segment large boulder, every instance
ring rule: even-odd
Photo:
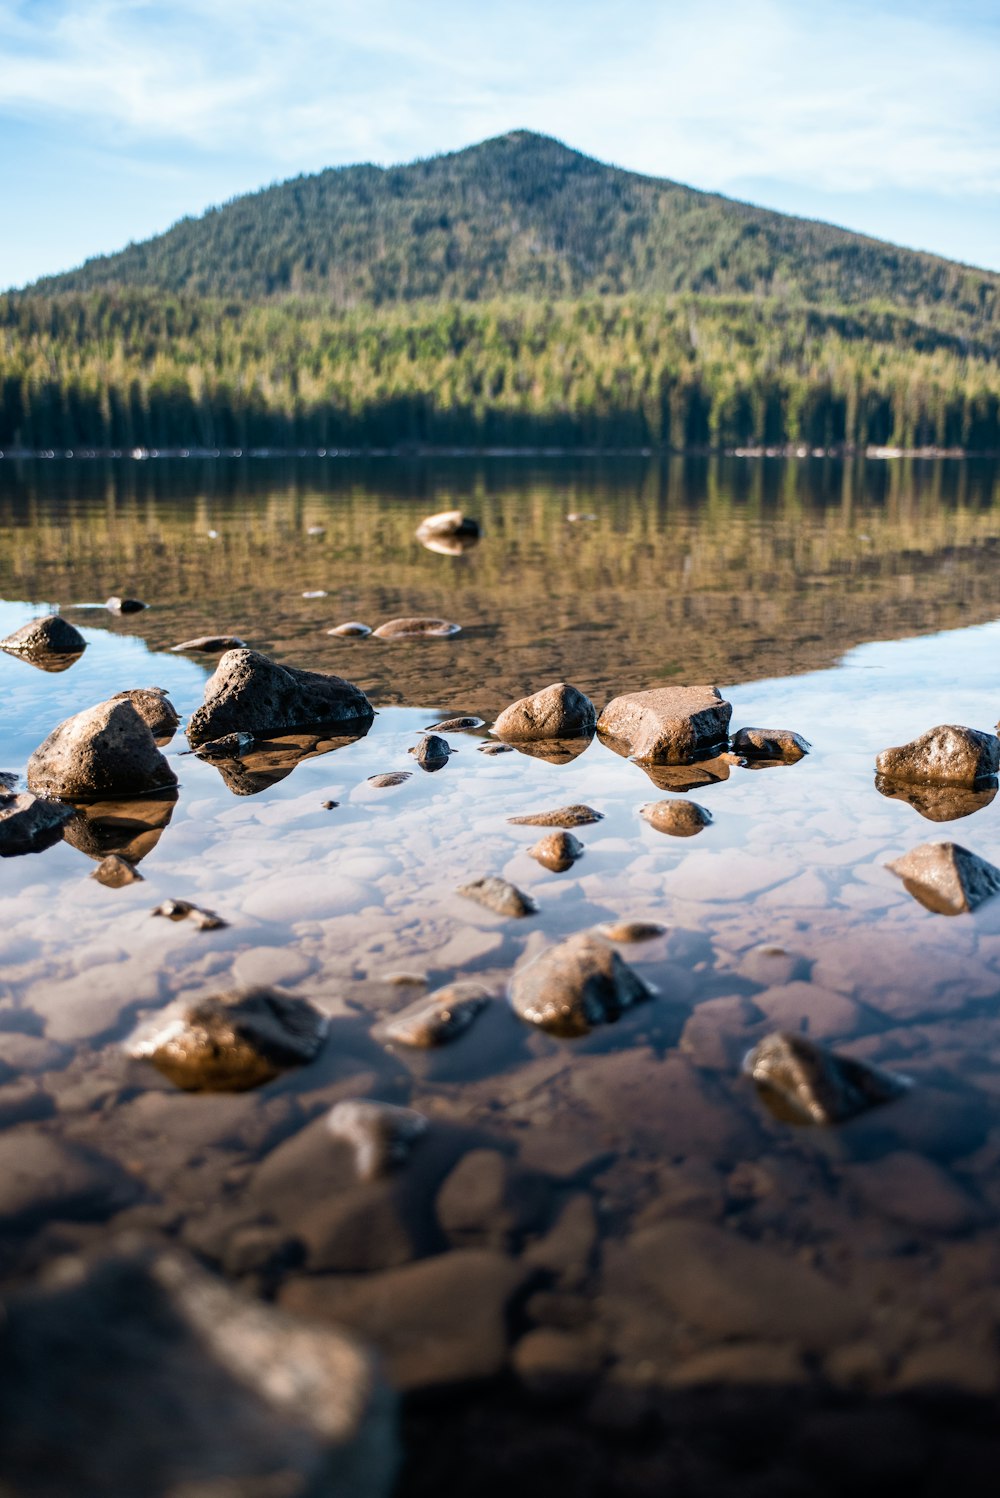
[[[604,710],[597,722],[598,733],[624,748],[635,761],[665,764],[681,764],[709,754],[727,742],[732,707],[713,685],[668,687],[625,694],[614,699]]]
[[[0,642],[0,648],[11,653],[27,655],[78,656],[86,649],[86,641],[80,632],[68,621],[59,615],[51,615],[31,620]]]
[[[188,728],[188,738],[193,746],[240,730],[263,736],[275,730],[303,727],[310,724],[351,722],[369,725],[375,714],[363,690],[339,677],[279,665],[251,648],[226,651],[205,686],[203,705],[193,713]]]
[[[909,1084],[900,1076],[827,1049],[798,1032],[776,1032],[765,1037],[747,1055],[743,1069],[754,1082],[764,1101],[778,1117],[791,1122],[819,1125],[838,1125],[904,1094]]]
[[[26,792],[10,792],[0,789],[0,858],[43,851],[62,839],[65,825],[73,816],[72,810],[56,802],[40,799]]]
[[[614,1022],[630,1007],[651,997],[651,988],[606,942],[581,932],[548,949],[514,971],[510,994],[512,1006],[521,1019],[560,1036],[585,1035],[596,1025]]]
[[[152,731],[130,700],[114,698],[79,713],[59,724],[34,752],[27,765],[27,785],[35,793],[73,801],[143,794],[177,784],[177,777],[155,743]]]
[[[939,725],[907,744],[882,751],[876,758],[876,772],[890,780],[920,784],[971,786],[983,778],[995,775],[1000,767],[1000,739],[994,735],[958,725]]]
[[[558,739],[590,738],[593,734],[596,722],[596,710],[588,697],[573,686],[565,683],[555,683],[509,705],[499,716],[493,726],[493,731],[499,739],[516,742]]]
[[[950,842],[922,844],[886,866],[903,881],[908,892],[930,911],[954,916],[971,911],[1000,891],[1000,869],[960,845]]]
[[[43,1287],[11,1296],[4,1308],[4,1355],[0,1372],[0,1421],[6,1434],[0,1450],[0,1489],[12,1498],[72,1493],[77,1498],[164,1498],[280,1495],[290,1498],[388,1498],[397,1460],[394,1402],[368,1354],[354,1339],[333,1328],[308,1324],[240,1294],[177,1251],[159,1251],[129,1242],[99,1261],[61,1260]]]

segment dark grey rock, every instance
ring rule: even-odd
[[[580,933],[543,951],[540,955],[515,969],[510,992],[512,1007],[522,1019],[554,1034],[568,1037],[586,1034],[596,1025],[615,1022],[625,1011],[652,996],[649,986],[622,959],[610,945],[587,933]]]
[[[73,801],[142,794],[176,785],[177,777],[158,748],[149,727],[130,700],[109,700],[79,713],[59,724],[30,757],[27,768],[28,787],[34,792]]]
[[[382,639],[403,639],[442,638],[454,636],[461,631],[461,626],[456,623],[437,618],[423,617],[405,617],[388,620],[374,630],[374,637]]]
[[[799,1033],[777,1032],[767,1036],[750,1051],[744,1061],[744,1071],[754,1081],[764,1101],[779,1118],[796,1124],[838,1125],[903,1095],[910,1084],[902,1077],[827,1049]]]
[[[739,729],[732,739],[732,751],[741,757],[750,760],[761,759],[773,762],[795,763],[807,754],[812,746],[800,734],[787,730],[770,730],[747,727]]]
[[[156,742],[161,747],[171,739],[179,726],[180,718],[164,689],[156,688],[128,690],[114,695],[109,701],[129,701],[150,729]]]
[[[889,779],[877,773],[874,786],[885,798],[903,800],[928,821],[939,823],[962,819],[990,805],[996,796],[998,787],[998,777],[990,777],[978,782],[973,787],[948,785],[921,785]]]
[[[635,761],[668,764],[682,764],[709,753],[727,742],[732,709],[715,686],[669,687],[625,694],[614,699],[603,711],[596,725],[601,736],[618,742]]]
[[[876,758],[876,771],[890,780],[921,784],[973,786],[977,780],[997,774],[1000,764],[1000,740],[994,735],[958,725],[942,725],[934,728],[907,744],[882,751]]]
[[[132,1037],[126,1047],[132,1058],[150,1061],[177,1086],[186,1091],[239,1092],[259,1086],[289,1068],[311,1062],[323,1045],[327,1028],[326,1018],[307,1000],[264,987],[218,994],[195,1002],[178,1001],[144,1025]]]
[[[207,635],[186,640],[172,647],[173,652],[220,654],[232,649],[240,649],[247,648],[245,642],[238,637],[231,635]]]
[[[500,916],[518,918],[537,913],[538,907],[533,898],[498,876],[486,876],[459,887],[457,892]]]
[[[492,730],[498,738],[513,742],[526,742],[559,739],[591,738],[595,730],[596,711],[592,702],[579,690],[567,683],[555,683],[511,704],[497,718]]]
[[[247,649],[226,651],[205,686],[204,703],[193,713],[187,731],[192,747],[233,732],[248,732],[261,737],[274,730],[304,726],[315,723],[350,723],[370,725],[374,713],[362,689],[338,677],[280,666],[258,652]]]
[[[697,834],[712,822],[712,816],[707,810],[694,802],[677,800],[663,800],[653,803],[648,803],[639,809],[641,817],[658,831],[675,837],[689,837]]]
[[[385,1043],[427,1049],[449,1044],[463,1034],[492,1002],[489,993],[479,984],[466,981],[453,983],[422,997],[402,1010],[378,1023],[372,1031],[375,1038]]]
[[[65,826],[73,817],[73,810],[58,803],[37,798],[28,792],[9,792],[0,788],[0,858],[40,852],[62,840]]]
[[[922,844],[886,866],[902,880],[908,892],[930,911],[947,915],[955,915],[970,912],[1000,891],[1000,869],[961,846],[950,842]]]
[[[359,1180],[370,1181],[380,1178],[405,1163],[414,1147],[427,1130],[427,1119],[415,1110],[369,1099],[349,1099],[336,1104],[327,1117],[327,1126],[331,1136],[348,1144],[353,1153],[356,1174]]]
[[[13,653],[26,655],[55,656],[65,655],[77,658],[86,648],[86,642],[82,634],[68,621],[59,615],[48,615],[28,622],[0,642],[0,649]]]
[[[107,599],[105,606],[109,612],[120,614],[128,614],[135,613],[145,610],[148,606],[147,604],[135,599],[113,595]]]
[[[43,1287],[10,1297],[5,1307],[3,1368],[0,1372],[0,1418],[6,1435],[0,1455],[0,1486],[9,1494],[93,1498],[179,1498],[196,1493],[207,1498],[389,1498],[397,1462],[394,1402],[366,1351],[338,1330],[306,1324],[237,1292],[177,1251],[159,1252],[129,1240],[102,1260],[60,1260]]]
[[[543,826],[562,828],[573,828],[595,823],[603,819],[604,814],[582,804],[576,804],[538,813],[508,817],[507,821],[514,825]]]
[[[444,767],[453,751],[445,739],[436,734],[428,733],[410,752],[422,769],[428,772],[434,772]]]
[[[143,880],[143,876],[132,863],[118,854],[108,854],[89,876],[107,887],[118,888]]]
[[[240,759],[254,748],[255,741],[254,736],[247,732],[234,732],[198,745],[195,751],[199,758],[211,760],[221,760]]]
[[[571,833],[564,830],[557,830],[549,833],[528,849],[529,855],[551,872],[565,872],[585,853],[584,845]]]

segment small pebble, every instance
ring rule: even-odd
[[[118,854],[109,854],[99,864],[89,876],[107,887],[119,888],[135,882],[143,882],[143,876],[130,861]]]
[[[331,810],[337,808],[339,804],[336,800],[326,800],[321,803],[323,810]]]
[[[145,610],[149,606],[138,600],[116,596],[111,596],[106,600],[105,607],[110,612],[121,614],[129,614]]]
[[[215,913],[196,906],[187,901],[168,899],[153,909],[152,915],[164,917],[175,922],[188,919],[200,930],[211,930],[224,928],[229,924]]]
[[[411,771],[392,771],[368,777],[367,784],[377,788],[390,788],[400,785],[413,776]]]

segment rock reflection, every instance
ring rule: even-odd
[[[172,817],[178,798],[177,790],[170,793],[165,791],[152,798],[102,802],[75,806],[75,817],[65,826],[64,840],[99,863],[114,853],[133,866],[146,857],[156,845]]]
[[[526,756],[553,764],[568,764],[584,753],[590,747],[594,736],[569,739],[551,739],[535,741],[518,741],[509,743],[509,747]]]
[[[32,666],[41,671],[54,674],[64,672],[74,665],[83,656],[83,650],[71,653],[55,652],[44,650],[31,651],[10,649],[0,646],[7,654]]]
[[[278,735],[265,740],[256,740],[249,751],[233,757],[207,759],[218,771],[227,787],[234,795],[243,796],[257,795],[290,776],[296,767],[305,760],[324,755],[354,743],[365,736],[370,725],[366,723],[360,731],[347,735],[327,736],[324,732],[308,731]]]
[[[622,742],[601,734],[600,739],[605,746],[621,757],[636,763],[658,789],[680,793],[728,780],[732,763],[743,764],[742,760],[725,754],[680,765],[642,763],[632,760],[626,745]]]
[[[981,780],[972,787],[952,785],[917,785],[896,781],[881,775],[875,775],[875,787],[885,798],[905,801],[925,819],[940,823],[964,818],[991,804],[997,794],[998,782],[996,776]]]

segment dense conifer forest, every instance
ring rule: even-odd
[[[162,236],[0,299],[0,448],[529,446],[696,447],[771,445],[1000,448],[1000,276],[602,165],[547,138],[517,132],[465,151],[400,168],[350,167],[281,184],[179,224]]]

